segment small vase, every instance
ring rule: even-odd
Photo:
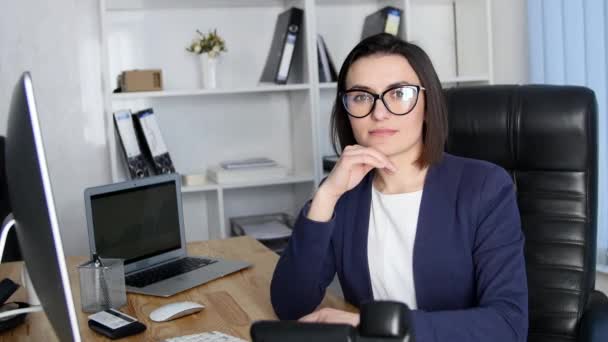
[[[199,55],[201,67],[201,73],[202,87],[206,89],[212,89],[217,87],[216,77],[217,57],[210,57],[208,53],[203,53]]]

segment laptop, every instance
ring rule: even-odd
[[[85,189],[85,204],[91,254],[96,253],[102,258],[119,258],[124,260],[126,290],[130,292],[156,296],[167,297],[251,266],[246,262],[187,255],[181,197],[181,178],[179,174],[168,174]]]

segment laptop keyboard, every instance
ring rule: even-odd
[[[201,258],[193,258],[187,257],[141,272],[127,276],[125,280],[126,285],[133,287],[141,288],[160,281],[182,274],[186,273],[217,262],[216,260],[205,259]]]

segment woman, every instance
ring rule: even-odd
[[[279,318],[305,321],[359,324],[359,315],[328,308],[313,312],[323,298],[326,288],[337,272],[346,300],[357,306],[370,300],[396,300],[406,303],[411,309],[412,327],[416,342],[437,341],[525,341],[527,337],[527,285],[523,253],[524,242],[513,184],[508,174],[501,168],[487,162],[457,157],[443,152],[447,131],[447,114],[440,83],[428,56],[418,47],[385,33],[362,40],[348,55],[340,71],[337,96],[332,115],[332,133],[339,141],[342,153],[335,167],[300,213],[290,243],[278,262],[271,285],[272,304]]]

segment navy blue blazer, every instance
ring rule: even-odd
[[[505,170],[491,163],[453,156],[446,153],[440,161],[429,168],[424,184],[413,254],[413,273],[418,309],[411,312],[413,330],[416,342],[473,341],[526,341],[528,326],[528,292],[523,250],[524,242],[513,182]],[[315,222],[306,217],[309,203],[301,210],[288,246],[281,256],[275,269],[271,285],[271,298],[274,309],[280,319],[296,319],[315,310],[322,300],[327,287],[337,273],[346,300],[356,306],[373,299],[367,254],[368,230],[373,175],[371,171],[361,183],[341,197],[336,205],[333,218],[328,222]]]

